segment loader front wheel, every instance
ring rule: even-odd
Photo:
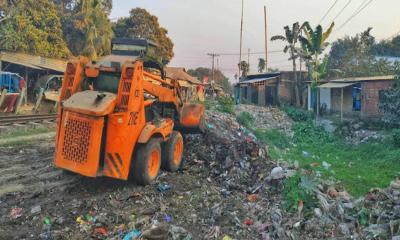
[[[159,140],[153,138],[147,143],[143,145],[139,145],[135,156],[135,164],[134,177],[136,182],[141,185],[146,185],[151,183],[158,175],[160,169],[161,163],[161,148]]]
[[[162,168],[165,170],[173,172],[177,171],[181,166],[182,164],[182,158],[184,146],[184,143],[182,135],[178,132],[177,131],[173,131],[169,139],[163,146],[163,151]]]

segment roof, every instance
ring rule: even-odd
[[[0,57],[1,61],[9,62],[14,64],[21,65],[34,69],[43,70],[52,70],[60,72],[64,72],[66,68],[67,60],[50,58],[27,54],[23,53],[9,52],[1,51],[0,53]]]
[[[358,77],[346,78],[340,79],[330,80],[330,82],[356,82],[373,81],[390,81],[395,79],[395,75],[387,75],[385,76],[380,76],[362,77]]]
[[[190,75],[186,72],[185,68],[177,67],[165,67],[165,70],[167,78],[186,81],[193,83],[193,84],[202,85],[202,83],[196,78]]]
[[[346,83],[332,82],[328,82],[330,83],[326,83],[318,86],[318,88],[343,88],[356,84],[354,83]]]
[[[275,79],[281,75],[280,71],[275,73],[267,73],[263,74],[249,75],[242,81],[239,82],[239,84],[255,83],[258,82],[266,81],[270,80]]]

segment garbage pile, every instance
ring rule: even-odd
[[[243,112],[249,112],[255,119],[254,123],[256,128],[271,129],[275,129],[282,130],[289,135],[292,135],[292,128],[293,122],[286,114],[278,108],[274,107],[262,107],[258,106],[241,104],[241,105],[236,106],[236,110],[238,113]]]
[[[129,182],[122,182],[104,178],[90,179],[72,174],[64,173],[54,168],[51,161],[54,153],[53,142],[35,143],[31,150],[18,146],[6,149],[0,149],[0,165],[5,168],[3,172],[12,185],[17,182],[22,186],[14,192],[0,195],[0,236],[6,239],[117,239],[129,240],[136,239],[219,239],[227,240],[238,239],[324,239],[328,238],[347,239],[398,239],[400,221],[400,181],[394,181],[388,189],[371,191],[365,198],[353,200],[344,190],[332,183],[317,183],[313,190],[317,204],[311,211],[305,210],[307,203],[300,202],[295,212],[286,210],[283,194],[285,181],[300,171],[295,164],[284,163],[278,164],[269,158],[265,148],[252,133],[237,123],[235,116],[211,110],[207,112],[207,130],[204,135],[185,135],[184,168],[176,173],[161,173],[154,184],[143,187]],[[6,165],[13,159],[23,168],[16,177],[6,175],[16,169],[17,165]],[[277,122],[289,122],[277,118]],[[24,184],[32,184],[27,188]]]
[[[377,131],[367,129],[367,128],[366,124],[360,121],[354,120],[347,122],[341,126],[336,129],[335,131],[342,136],[345,136],[346,141],[350,143],[355,145],[366,142],[370,140],[380,140],[384,139],[384,135]]]

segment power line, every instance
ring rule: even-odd
[[[337,4],[338,0],[335,0],[335,1],[327,11],[324,16],[323,16],[319,22],[320,23],[323,21],[333,8],[336,4]]]
[[[236,56],[241,54],[239,52],[239,54],[237,53],[219,53],[220,56]],[[258,52],[251,52],[250,55],[256,55],[265,54],[265,51],[260,52],[262,51]],[[268,53],[283,53],[283,51],[281,50],[271,50],[273,51],[268,51]]]
[[[334,22],[343,12],[349,5],[351,2],[351,0],[348,0],[347,4],[340,10],[338,14],[334,17],[332,21]]]
[[[365,1],[359,6],[358,10],[349,17],[341,26],[336,29],[336,33],[337,32],[341,29],[354,18],[366,8],[373,0],[369,0],[363,7],[363,4],[367,1]]]

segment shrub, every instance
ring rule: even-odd
[[[398,129],[394,129],[392,133],[392,137],[394,145],[398,147],[400,147],[400,128]]]
[[[237,117],[237,121],[241,124],[247,128],[251,128],[254,123],[254,118],[250,113],[246,112],[241,112]]]
[[[283,111],[285,111],[288,116],[293,120],[299,122],[305,121],[309,121],[313,119],[313,117],[312,113],[301,109],[289,106],[285,106],[284,108],[283,106]]]
[[[223,112],[227,113],[234,114],[234,102],[232,98],[228,96],[225,96],[218,98],[218,103],[217,110]]]
[[[298,123],[293,126],[294,134],[293,139],[295,142],[299,142],[312,143],[318,144],[322,142],[328,143],[329,142],[334,142],[335,140],[334,136],[331,134],[326,132],[322,126],[315,126],[310,122],[308,123]]]
[[[299,202],[303,202],[305,210],[310,210],[314,209],[317,205],[317,199],[314,193],[314,189],[316,189],[316,183],[312,177],[308,175],[302,175],[298,173],[293,176],[289,178],[284,181],[284,189],[283,194],[284,200],[284,207],[289,211],[293,211],[298,210]]]

